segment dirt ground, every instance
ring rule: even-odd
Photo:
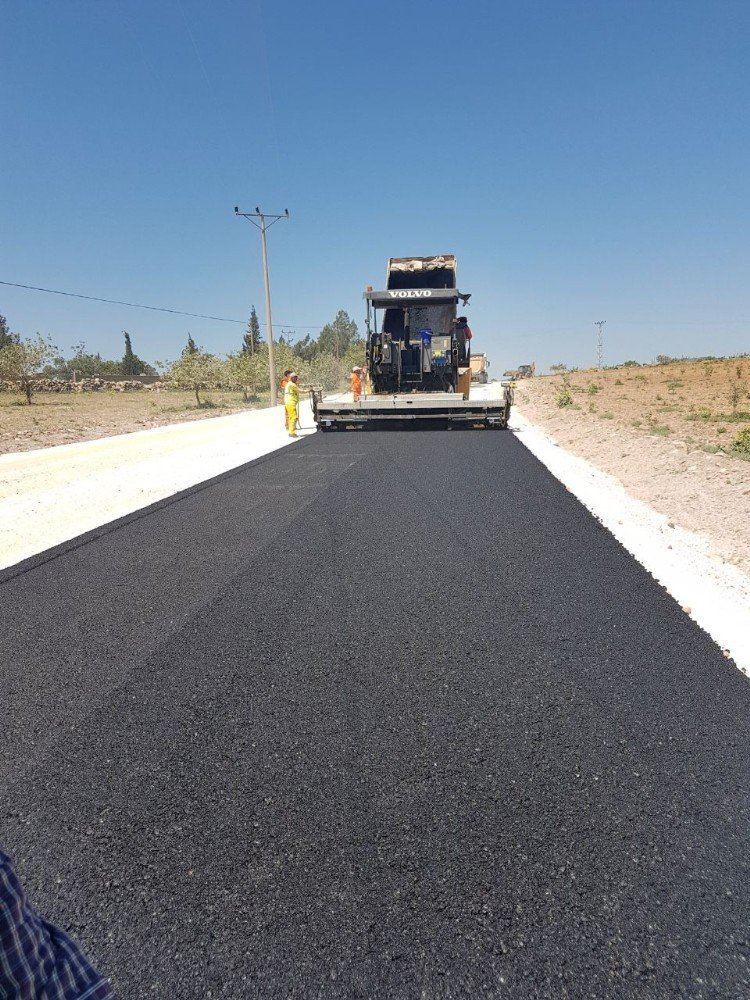
[[[28,406],[20,394],[0,392],[0,454],[20,452],[62,444],[96,439],[176,423],[230,414],[268,405],[267,398],[244,403],[240,392],[213,392],[201,396],[202,408],[197,407],[194,393],[170,390],[154,391],[143,390],[135,392],[102,391],[87,393],[39,393],[34,395],[32,405]]]
[[[543,429],[562,447],[582,457],[620,481],[629,493],[672,519],[676,524],[706,537],[718,557],[750,573],[750,457],[732,449],[739,432],[750,427],[750,357],[706,362],[686,362],[600,371],[588,370],[518,382],[515,394],[516,406],[530,421]]]

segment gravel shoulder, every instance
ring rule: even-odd
[[[750,576],[750,462],[720,451],[706,451],[679,431],[673,413],[670,418],[676,431],[668,436],[650,432],[646,423],[642,428],[633,427],[631,420],[639,410],[625,402],[619,417],[606,397],[606,385],[601,379],[601,373],[592,373],[604,387],[595,397],[602,412],[611,416],[558,406],[556,401],[560,379],[540,378],[521,383],[516,390],[516,408],[527,420],[550,435],[561,448],[588,461],[620,482],[629,495],[642,501],[680,527],[702,536],[718,561],[730,563]],[[683,425],[697,434],[701,422],[691,422]],[[576,377],[583,382],[583,373],[576,373]],[[608,372],[609,377],[623,373]]]

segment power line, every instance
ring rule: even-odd
[[[220,322],[245,325],[247,320],[236,319],[203,314],[198,314],[181,310],[111,299],[66,291],[57,290],[0,280],[0,285],[28,290],[110,304],[115,304],[132,308],[136,308],[195,318],[205,319]],[[323,324],[305,325],[278,322],[279,326],[288,329],[322,329]],[[263,323],[259,325],[265,326],[267,324]]]

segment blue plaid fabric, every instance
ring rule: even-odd
[[[32,907],[13,869],[9,858],[0,850],[0,1000],[115,1000],[115,996],[106,979],[93,969],[78,946],[62,931],[42,918]]]

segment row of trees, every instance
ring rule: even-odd
[[[242,349],[225,357],[216,356],[198,347],[191,336],[179,359],[166,367],[165,378],[170,385],[193,391],[200,406],[200,392],[213,388],[241,388],[245,399],[256,398],[268,392],[270,381],[270,364],[267,344],[261,341],[252,347],[243,345]],[[282,335],[274,346],[275,373],[279,380],[286,369],[299,373],[302,384],[322,386],[328,392],[344,387],[352,367],[364,362],[364,341],[358,337],[356,325],[342,311],[342,328],[345,322],[350,335],[345,339],[342,334],[338,344],[338,355],[328,349],[331,345],[326,327],[314,341],[310,336],[296,343],[290,340],[288,334]]]
[[[38,377],[68,379],[98,376],[108,379],[128,379],[144,375],[158,375],[156,369],[151,365],[143,361],[133,350],[130,334],[124,330],[124,352],[121,360],[111,360],[103,359],[100,353],[94,354],[87,351],[85,343],[81,341],[71,347],[72,353],[69,358],[63,357],[49,339],[37,338],[22,342],[28,345],[34,344],[34,359],[42,366],[34,372]],[[0,314],[0,350],[12,346],[19,347],[22,343],[20,336],[11,332],[6,318]],[[39,339],[45,345],[44,350],[39,346]]]
[[[133,351],[130,335],[124,331],[125,349],[121,361],[110,361],[87,351],[84,342],[73,345],[71,357],[66,359],[50,341],[40,336],[23,340],[10,332],[4,317],[0,317],[0,379],[17,383],[31,404],[34,380],[41,377],[62,379],[98,377],[117,380],[161,373],[169,385],[193,391],[200,406],[200,392],[214,388],[240,388],[246,400],[264,394],[269,388],[269,361],[268,348],[262,337],[256,311],[254,306],[238,351],[225,356],[215,355],[198,346],[190,334],[180,357],[172,363],[156,362],[156,367],[143,362]],[[356,323],[341,309],[332,323],[324,325],[317,339],[308,335],[297,341],[293,333],[284,332],[275,344],[275,365],[278,378],[287,369],[297,370],[303,383],[320,385],[328,391],[343,387],[353,365],[363,363],[365,342],[360,338]]]

